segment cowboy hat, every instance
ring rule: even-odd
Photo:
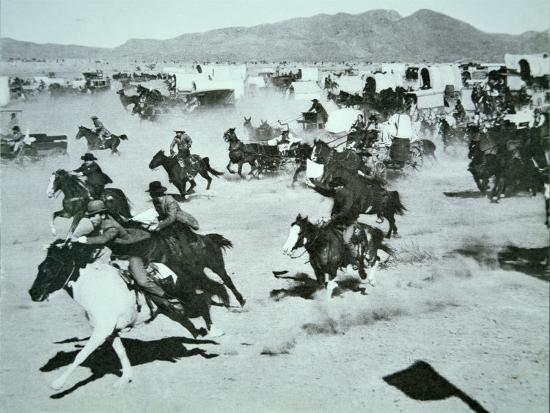
[[[93,120],[98,119],[98,117],[94,115],[95,116],[91,116],[92,121]]]
[[[99,200],[93,200],[88,203],[87,208],[86,216],[88,217],[96,215],[103,212],[106,212],[107,210],[103,201]]]
[[[85,153],[82,157],[81,155],[81,160],[88,161],[94,161],[98,159],[91,153]]]
[[[12,131],[20,131],[20,127],[16,125],[14,127],[13,125]]]
[[[183,130],[174,130],[175,133],[185,133],[185,131]]]
[[[318,99],[313,99],[310,101],[315,102],[319,102]]]
[[[162,194],[166,192],[167,190],[161,183],[160,181],[153,181],[149,183],[149,189],[148,189],[144,192],[149,192],[152,194],[156,193],[157,194]]]

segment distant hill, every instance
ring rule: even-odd
[[[354,15],[342,13],[331,15],[322,14],[306,18],[298,18],[276,23],[259,25],[251,27],[232,27],[200,33],[185,34],[168,40],[132,39],[113,49],[92,48],[81,46],[47,44],[43,45],[4,38],[0,40],[1,55],[3,59],[12,57],[29,58],[88,58],[131,57],[176,58],[186,60],[221,60],[244,61],[258,60],[277,61],[283,60],[300,61],[333,61],[352,60],[375,61],[454,61],[460,59],[503,61],[504,53],[537,53],[550,51],[549,31],[541,32],[527,32],[520,35],[494,34],[485,33],[464,22],[430,10],[420,10],[404,19],[394,10],[374,10]]]

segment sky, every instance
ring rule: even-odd
[[[74,44],[101,47],[115,47],[132,38],[169,39],[185,33],[200,32],[218,28],[237,26],[248,26],[285,20],[296,17],[306,17],[322,13],[329,14],[343,13],[357,14],[373,9],[394,9],[404,17],[420,9],[431,9],[464,21],[485,32],[517,34],[530,30],[542,31],[550,28],[550,0],[322,0],[14,0],[0,0],[0,36],[39,43]]]

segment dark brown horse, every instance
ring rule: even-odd
[[[365,266],[372,266],[369,276],[374,284],[374,276],[379,260],[378,251],[381,250],[390,255],[392,250],[383,244],[383,233],[379,229],[363,224],[357,223],[352,239],[356,252],[352,253],[350,249],[344,243],[342,232],[335,225],[321,226],[311,223],[308,218],[298,215],[296,219],[291,225],[288,238],[283,248],[284,253],[291,256],[294,250],[303,247],[309,253],[310,263],[313,269],[319,286],[327,288],[329,297],[336,286],[334,280],[338,270],[351,265],[357,267],[360,277],[365,280],[367,276]]]
[[[234,128],[230,128],[223,135],[224,140],[229,143],[229,162],[226,167],[231,174],[236,173],[231,168],[231,164],[238,164],[238,173],[240,177],[243,177],[242,172],[242,168],[245,163],[249,164],[251,168],[249,175],[255,175],[255,173],[261,171],[264,167],[265,160],[272,156],[278,156],[278,150],[276,146],[263,145],[255,143],[245,144],[239,140],[235,132]]]
[[[124,89],[122,89],[115,92],[119,95],[121,103],[125,109],[126,111],[128,107],[128,106],[132,104],[133,104],[135,108],[139,103],[139,99],[140,99],[139,95],[135,95],[131,96],[125,95],[125,93]]]
[[[83,126],[78,126],[79,130],[75,137],[77,139],[84,137],[86,138],[89,151],[96,150],[111,149],[111,154],[120,154],[117,148],[120,144],[122,140],[127,140],[128,138],[125,134],[117,135],[111,134],[110,137],[105,140],[104,145],[101,141],[98,134],[93,130]]]
[[[183,197],[194,192],[194,188],[196,184],[194,177],[198,174],[208,181],[206,189],[209,190],[211,185],[212,179],[209,173],[216,177],[224,174],[215,170],[210,166],[208,157],[201,158],[199,155],[190,155],[190,161],[188,167],[182,167],[179,163],[177,157],[170,157],[165,155],[164,151],[160,150],[154,155],[149,164],[149,168],[152,169],[162,166],[168,174],[170,182],[176,186]],[[191,186],[186,191],[186,185],[189,180]]]

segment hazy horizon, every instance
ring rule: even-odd
[[[321,14],[335,14],[340,13],[359,14],[378,9],[395,10],[404,18],[421,9],[429,9],[463,21],[487,33],[521,34],[527,31],[542,31],[550,28],[550,9],[548,0],[532,0],[518,8],[517,1],[505,0],[492,0],[479,4],[474,0],[463,0],[460,4],[447,0],[418,0],[413,3],[400,0],[348,0],[344,4],[331,0],[303,0],[298,3],[289,0],[269,1],[228,0],[224,1],[206,0],[198,4],[189,1],[159,0],[152,9],[150,1],[138,0],[131,1],[125,0],[112,1],[102,0],[0,0],[0,37],[7,37],[22,41],[108,48],[116,47],[133,38],[166,40],[184,34],[201,32],[230,27],[248,27]]]

